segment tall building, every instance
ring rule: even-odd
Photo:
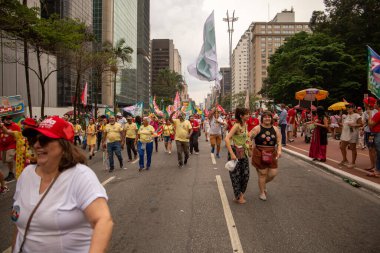
[[[285,10],[277,14],[271,22],[255,22],[251,27],[252,38],[250,46],[251,47],[250,66],[252,85],[250,92],[256,95],[260,92],[264,81],[267,76],[267,68],[269,64],[269,59],[274,53],[285,41],[285,39],[301,31],[311,32],[308,22],[295,22],[295,14],[293,9],[289,10],[291,11]]]
[[[7,96],[20,95],[24,100],[26,106],[27,104],[27,94],[25,74],[25,69],[23,64],[24,60],[24,49],[22,41],[12,40],[14,47],[7,47],[6,43],[10,43],[10,38],[4,32],[0,32],[0,58],[5,60],[0,62],[0,96]],[[55,72],[50,75],[45,84],[45,106],[52,107],[57,106],[57,74]],[[37,107],[41,105],[42,90],[37,77],[34,72],[30,70],[29,72],[30,82],[30,91],[32,106]],[[43,54],[41,58],[42,73],[46,73],[56,68],[56,56]],[[38,68],[36,54],[31,50],[29,50],[29,61],[30,67],[38,72]],[[40,0],[28,0],[28,7],[40,7]],[[14,63],[17,60],[22,63]]]
[[[152,86],[157,85],[157,82],[158,74],[161,69],[165,69],[174,70],[174,47],[173,40],[167,39],[154,39],[151,41],[152,53],[151,51],[152,56],[151,60],[152,64],[151,69],[152,82]]]
[[[222,79],[221,86],[221,95],[224,96],[228,94],[231,94],[232,83],[231,74],[231,68],[229,67],[223,67],[219,69],[223,77]]]
[[[151,77],[150,66],[151,62],[150,55],[150,0],[138,0],[138,8],[137,37],[137,87],[138,85],[137,94],[137,101],[143,101],[146,108],[149,106],[149,99],[151,92]]]
[[[236,95],[243,92],[245,93],[247,89],[250,89],[249,77],[250,55],[250,45],[251,31],[248,29],[241,37],[237,44],[237,45],[233,51],[232,59],[231,68],[232,95]],[[233,104],[233,108],[235,107]]]
[[[178,49],[174,49],[174,65],[173,69],[176,73],[181,74],[182,74],[182,62],[181,57],[179,53]]]
[[[46,18],[53,14],[58,14],[62,18],[70,18],[77,19],[86,24],[91,32],[92,31],[93,9],[93,0],[43,0],[41,3],[41,16]],[[57,62],[59,70],[57,73],[57,98],[58,106],[68,106],[72,105],[72,102],[75,95],[76,77],[76,71],[71,67],[65,66],[69,64],[65,59],[58,57]],[[92,81],[91,70],[89,70],[82,76],[81,84],[82,88],[86,82],[89,84],[89,95],[88,99],[89,103],[92,103]]]

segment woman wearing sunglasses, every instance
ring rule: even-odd
[[[26,167],[17,182],[12,213],[12,219],[16,226],[13,248],[13,252],[39,252],[43,249],[47,252],[105,252],[111,236],[113,224],[107,201],[107,194],[92,170],[85,165],[87,157],[73,144],[74,132],[73,128],[69,123],[58,117],[54,116],[46,119],[36,128],[25,129],[22,134],[27,137],[34,148],[37,156],[37,164]]]

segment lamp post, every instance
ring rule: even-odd
[[[228,9],[226,15],[228,16],[225,18],[223,18],[223,21],[227,22],[228,26],[229,40],[229,65],[231,69],[232,55],[232,37],[234,30],[234,26],[233,28],[234,22],[238,20],[238,19],[239,18],[234,16],[235,12],[235,10],[234,10],[231,18],[229,15]]]

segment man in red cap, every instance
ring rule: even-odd
[[[364,135],[364,144],[368,149],[370,161],[371,164],[369,168],[366,168],[367,171],[372,172],[373,172],[375,168],[376,156],[376,150],[374,141],[376,133],[372,133],[368,123],[371,118],[378,112],[374,107],[377,100],[371,97],[368,97],[363,100],[365,111],[362,116],[362,121],[364,125],[363,127]]]
[[[19,177],[23,170],[27,165],[36,163],[36,157],[33,149],[29,145],[29,144],[26,138],[24,137],[20,131],[13,131],[6,128],[5,128],[3,124],[2,129],[2,131],[6,134],[14,137],[16,141],[16,179]],[[23,129],[32,128],[38,127],[36,121],[32,118],[27,118],[21,122],[23,126]]]
[[[14,159],[16,152],[16,140],[13,135],[10,135],[4,132],[4,128],[5,129],[12,131],[16,131],[20,132],[21,130],[19,126],[15,123],[12,120],[12,116],[8,115],[9,116],[4,116],[2,119],[2,124],[0,130],[0,149],[3,163],[7,164],[8,170],[9,168],[9,173],[5,181],[10,181],[14,179],[15,178],[14,171]]]

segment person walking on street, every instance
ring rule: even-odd
[[[166,119],[166,122],[164,126],[163,127],[163,134],[165,148],[165,152],[169,152],[167,153],[171,154],[172,148],[172,142],[174,139],[174,128],[169,119]]]
[[[190,137],[190,154],[194,154],[193,153],[194,150],[196,155],[199,154],[199,149],[198,140],[200,128],[198,121],[195,118],[194,120],[194,116],[190,116],[190,122],[192,126],[192,133]]]
[[[232,128],[228,133],[225,139],[226,146],[229,153],[228,160],[233,160],[237,161],[236,165],[233,171],[229,172],[235,197],[234,201],[240,204],[247,203],[244,197],[247,187],[250,173],[249,168],[249,163],[248,159],[249,149],[250,148],[249,143],[247,127],[246,122],[249,117],[249,110],[245,108],[236,108],[235,113],[235,117],[236,121]]]
[[[294,127],[295,129],[296,115],[296,111],[291,104],[289,104],[287,114],[288,112],[287,119],[287,138],[288,142],[292,142],[294,141],[293,137]]]
[[[376,133],[372,133],[369,124],[370,115],[373,116],[378,112],[376,109],[374,109],[376,103],[376,99],[369,97],[363,101],[366,109],[362,117],[364,136],[364,141],[365,145],[368,149],[371,165],[369,166],[371,167],[364,169],[370,172],[374,172],[376,163],[376,152],[375,141]]]
[[[101,146],[102,136],[104,129],[105,124],[102,122],[104,122],[102,117],[99,117],[98,120],[96,127],[97,143],[97,151],[99,151]]]
[[[354,104],[350,104],[346,106],[347,111],[347,115],[344,119],[342,125],[343,123],[342,133],[340,139],[341,140],[340,144],[340,148],[342,155],[343,159],[340,163],[340,165],[346,166],[349,168],[354,168],[357,156],[357,151],[356,146],[358,142],[359,138],[359,129],[362,125],[362,120],[359,114],[354,113]],[[352,161],[350,164],[347,159],[347,146],[349,146],[352,153]]]
[[[313,160],[317,160],[322,162],[326,162],[327,145],[328,141],[327,139],[328,127],[329,127],[328,123],[328,119],[322,106],[318,106],[317,109],[317,115],[313,120],[311,123],[315,126],[312,136],[311,143],[309,151],[309,157],[313,158]]]
[[[135,145],[137,144],[139,156],[139,171],[142,171],[144,168],[144,154],[146,150],[146,153],[147,159],[146,170],[149,170],[151,166],[151,159],[153,151],[153,140],[155,136],[155,130],[152,125],[149,124],[149,117],[144,117],[143,119],[143,123],[140,127],[137,134],[135,141]]]
[[[369,119],[368,121],[368,125],[372,134],[374,137],[374,142],[376,153],[376,165],[374,170],[368,174],[366,176],[379,178],[380,176],[380,109],[379,111],[380,105],[380,100],[377,100],[374,107],[377,111],[374,115],[372,115],[372,111],[368,111],[368,115]]]
[[[16,140],[14,136],[6,133],[1,129],[0,130],[0,149],[2,157],[1,158],[2,162],[7,165],[9,171],[8,175],[5,179],[5,181],[10,181],[14,179],[15,178],[14,167],[14,160],[16,153]],[[7,129],[9,131],[16,131],[20,132],[21,130],[19,126],[15,123],[12,120],[12,116],[4,116],[2,119],[3,125],[4,123],[3,127]]]
[[[89,145],[89,159],[91,160],[94,155],[95,155],[94,151],[97,140],[96,131],[96,127],[94,121],[95,120],[91,118],[89,121],[89,124],[86,130],[87,142],[88,147]]]
[[[278,128],[273,125],[273,114],[269,111],[265,111],[261,116],[261,124],[255,127],[249,134],[251,140],[254,140],[255,144],[252,155],[252,165],[256,168],[258,175],[258,183],[260,192],[259,199],[266,201],[268,193],[267,191],[266,184],[272,181],[278,173],[278,160],[281,155],[282,150],[281,138],[281,134]]]
[[[209,139],[210,123],[208,117],[206,117],[203,122],[203,127],[205,135],[206,142],[210,141],[209,140]]]
[[[118,112],[116,116],[117,123],[119,123],[124,129],[124,127],[127,122],[126,118],[123,116],[121,112]]]
[[[55,116],[46,119],[39,124],[38,128],[28,128],[23,131],[23,135],[28,138],[36,151],[37,157],[37,164],[26,167],[17,182],[11,216],[15,226],[13,252],[106,252],[112,234],[113,222],[107,202],[108,198],[105,190],[99,181],[93,170],[86,166],[86,157],[78,147],[73,145],[74,132],[72,126],[59,117]]]
[[[216,147],[216,157],[220,159],[220,152],[222,137],[222,125],[226,125],[224,121],[220,115],[219,111],[216,108],[210,112],[208,118],[209,116],[210,126],[210,132],[209,130],[210,135],[211,153],[215,153],[215,145]]]
[[[158,118],[154,115],[152,115],[151,118],[150,125],[153,126],[154,130],[157,131],[159,127],[159,123]],[[154,139],[155,147],[155,151],[158,152],[158,136],[155,136]]]
[[[285,108],[285,104],[281,104],[281,112],[279,116],[279,125],[281,129],[281,138],[282,136],[281,142],[282,146],[286,146],[286,141],[287,131],[286,133],[287,127],[287,115],[288,117],[287,110]]]
[[[76,124],[74,126],[74,143],[76,146],[78,141],[79,145],[83,144],[82,143],[81,137],[82,135],[82,125],[81,127],[79,119],[76,119]]]
[[[169,120],[173,123],[175,130],[175,138],[177,150],[178,164],[179,168],[182,168],[184,164],[185,165],[186,165],[189,158],[189,140],[192,133],[193,132],[191,124],[188,120],[185,120],[185,116],[182,112],[178,112],[178,119],[173,119],[173,116],[175,112],[173,112],[170,116]],[[183,161],[182,154],[183,152],[184,154],[184,159]]]
[[[133,153],[133,160],[136,160],[137,158],[137,153],[135,145],[135,141],[137,136],[137,131],[138,131],[136,123],[133,122],[131,116],[128,116],[127,118],[127,122],[124,127],[125,134],[126,140],[126,146],[128,157],[128,162],[131,162],[132,160],[132,151]]]
[[[125,141],[124,136],[124,132],[122,126],[118,123],[115,122],[115,117],[110,115],[109,120],[109,124],[106,125],[105,128],[103,135],[103,139],[102,142],[103,148],[107,148],[108,157],[109,161],[109,165],[110,167],[109,172],[113,172],[114,170],[114,158],[113,154],[115,153],[119,161],[120,167],[121,168],[123,168],[123,158],[121,152],[122,147],[124,147],[124,143]]]

